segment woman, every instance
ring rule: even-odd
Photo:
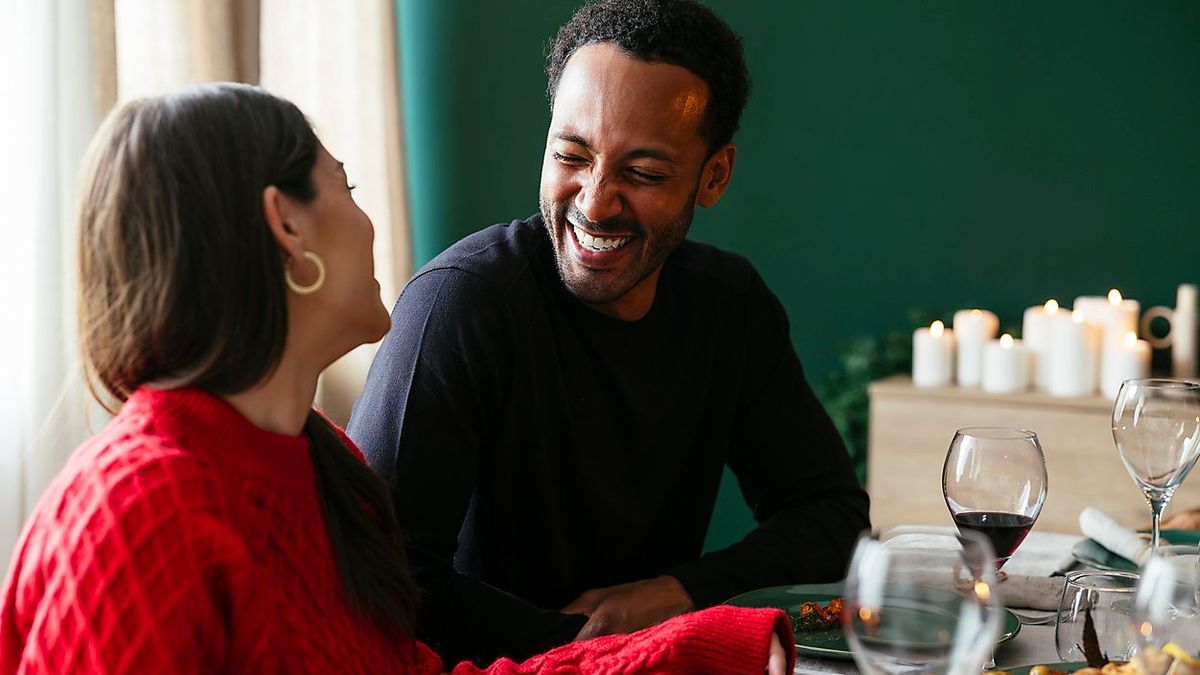
[[[106,428],[76,451],[36,508],[12,558],[0,607],[0,672],[443,672],[436,654],[412,638],[418,592],[408,574],[402,539],[383,483],[364,463],[348,437],[311,407],[320,371],[359,344],[380,340],[390,325],[372,270],[372,224],[353,201],[342,165],[329,156],[296,106],[250,86],[219,84],[125,105],[107,119],[88,155],[80,220],[80,333],[88,375],[121,410]],[[717,608],[677,618],[647,631],[566,645],[520,664],[502,659],[487,670],[499,673],[573,670],[782,673],[790,657],[778,640],[791,634],[780,611]],[[478,672],[465,662],[454,673]]]

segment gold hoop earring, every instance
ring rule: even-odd
[[[316,292],[322,287],[325,280],[325,268],[322,260],[316,253],[306,250],[303,254],[303,258],[312,262],[315,266],[317,270],[317,279],[311,284],[307,286],[301,286],[293,279],[290,273],[291,259],[287,264],[284,275],[287,286],[294,292],[299,295],[308,295]]]

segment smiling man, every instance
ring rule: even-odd
[[[740,41],[709,9],[689,0],[614,0],[584,6],[559,32],[546,59],[552,115],[543,159],[539,214],[470,235],[427,264],[410,282],[393,311],[393,322],[352,416],[349,433],[390,483],[418,582],[424,590],[418,633],[450,660],[524,656],[576,638],[631,631],[762,586],[841,579],[855,535],[867,526],[868,500],[854,476],[842,442],[805,380],[782,307],[747,260],[686,238],[695,208],[715,206],[732,178],[737,151],[732,141],[749,89]],[[721,551],[700,555],[725,466],[732,468],[759,525],[742,540]]]

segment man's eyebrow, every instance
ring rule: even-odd
[[[645,158],[654,159],[674,164],[680,164],[680,159],[667,151],[655,148],[637,148],[623,155],[625,159],[634,159]],[[583,137],[573,133],[564,131],[555,133],[554,137],[561,140],[576,144],[590,151],[591,147]]]
[[[652,148],[640,148],[631,151],[625,155],[626,159],[634,159],[645,158],[654,159],[674,164],[678,164],[681,162],[675,156],[663,150]]]
[[[580,135],[565,131],[555,132],[554,137],[558,139],[582,146],[584,148],[590,150],[591,148],[587,141]]]

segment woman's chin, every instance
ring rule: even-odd
[[[374,343],[383,339],[390,329],[391,325],[391,318],[389,314],[380,302],[379,307],[374,323],[374,329],[371,333],[371,337],[364,342],[368,343]]]

